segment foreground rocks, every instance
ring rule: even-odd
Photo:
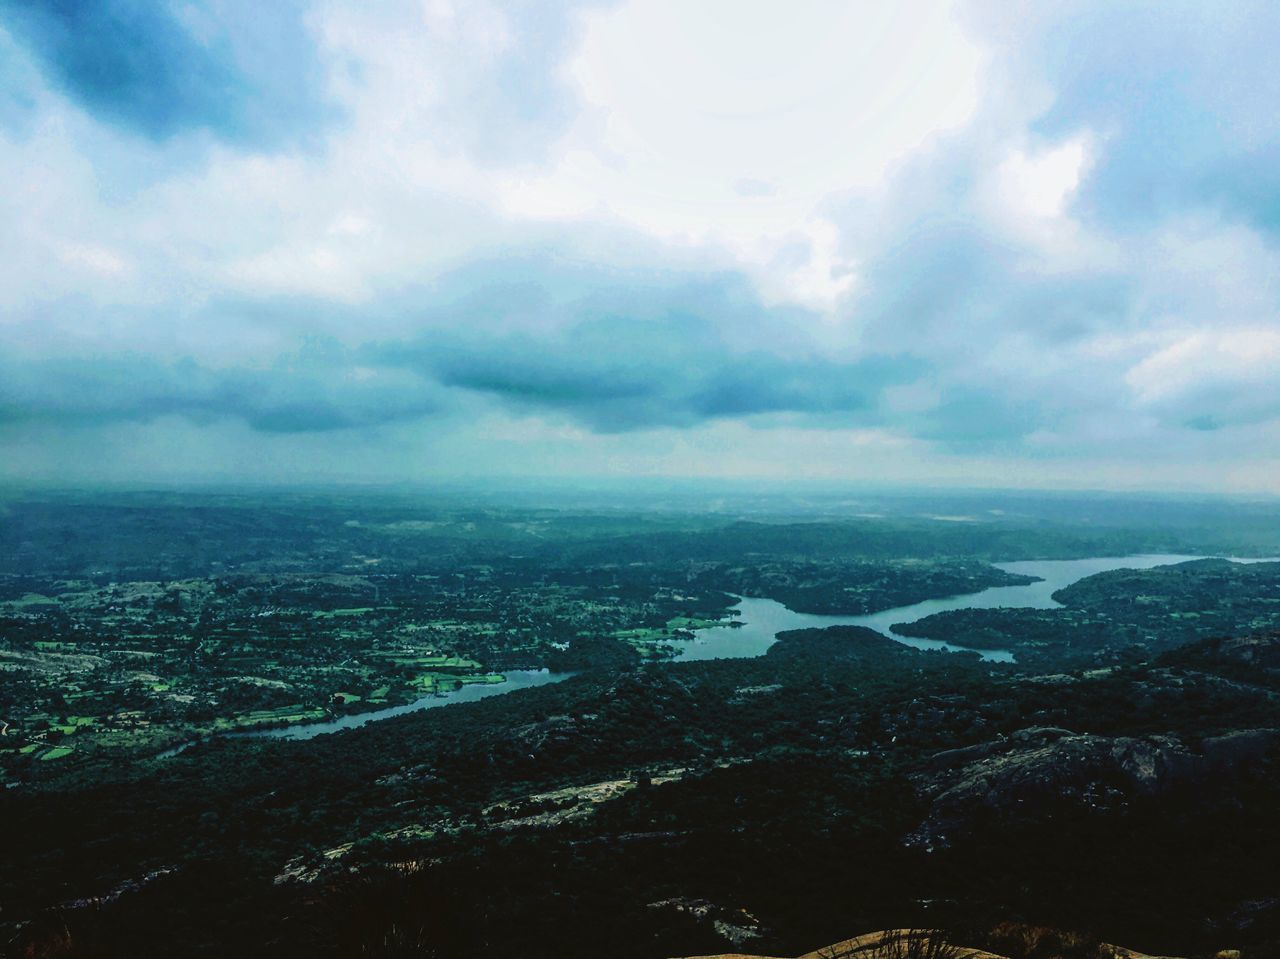
[[[923,823],[908,837],[908,844],[929,850],[946,847],[973,824],[997,825],[1049,820],[1065,809],[1106,813],[1121,810],[1135,799],[1158,796],[1178,788],[1197,789],[1231,774],[1250,763],[1262,761],[1280,750],[1280,729],[1243,730],[1202,741],[1194,748],[1172,736],[1112,737],[1074,733],[1058,727],[1032,727],[991,742],[935,754],[926,769],[913,778],[920,793],[930,806]]]
[[[828,945],[802,955],[798,959],[926,959],[1011,959],[1005,955],[951,941],[949,936],[934,930],[891,929],[870,933]],[[1092,959],[1161,959],[1121,947],[1095,941],[1086,948],[1075,937],[1052,930],[1006,924],[1002,929],[1016,932],[1017,945],[1033,951],[1018,950],[1019,954],[1044,956],[1048,959],[1065,954],[1061,949],[1055,950],[1052,946],[1067,946],[1073,956],[1088,956]],[[713,956],[689,957],[689,959],[772,959],[776,958],[740,953],[730,953]],[[1220,952],[1216,959],[1240,959],[1239,953],[1230,956]]]

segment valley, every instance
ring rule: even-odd
[[[60,537],[38,503],[9,502],[0,531],[13,544],[0,577],[0,761],[6,788],[0,792],[0,924],[12,955],[55,955],[69,941],[79,953],[297,955],[595,956],[605,940],[614,956],[797,955],[864,929],[928,926],[986,944],[1011,920],[1162,954],[1195,956],[1230,947],[1263,957],[1280,939],[1272,864],[1280,847],[1280,610],[1278,549],[1244,516],[1254,554],[1247,562],[1186,557],[1244,553],[1229,524],[1204,532],[999,519],[986,524],[923,522],[906,510],[873,521],[836,515],[723,516],[700,511],[591,514],[430,505],[379,499],[298,504],[265,495],[254,503],[206,505],[200,540],[187,539],[194,516],[161,503],[62,508],[58,520],[78,530],[77,555],[36,545]],[[259,512],[289,548],[236,554],[244,511]],[[380,514],[383,544],[350,518]],[[237,568],[201,556],[220,541]]]

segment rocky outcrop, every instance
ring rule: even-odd
[[[906,956],[927,956],[950,957],[954,959],[1006,959],[1005,955],[952,942],[945,936],[931,930],[894,929],[870,933],[823,947],[803,955],[798,959],[899,959]],[[1095,948],[1088,953],[1081,951],[1071,953],[1081,955],[1109,956],[1113,959],[1156,959],[1160,958],[1105,943],[1097,943]],[[768,959],[768,957],[734,952],[713,956],[691,957],[689,959]],[[1060,955],[1060,952],[1042,952],[1035,955]],[[1051,930],[1035,930],[1042,933],[1051,933]],[[1218,959],[1228,959],[1220,953]],[[1238,953],[1230,959],[1240,959]]]
[[[1054,727],[1034,727],[1017,732],[1010,737],[1000,736],[994,740],[965,747],[944,750],[933,755],[928,763],[928,769],[933,772],[943,772],[968,765],[1008,750],[1012,745],[1036,742],[1047,743],[1062,737],[1072,735],[1070,731]]]
[[[581,734],[580,723],[574,717],[565,715],[556,715],[539,722],[518,726],[510,731],[510,742],[521,751],[531,756],[536,756],[549,748],[570,745]]]
[[[707,924],[722,938],[739,947],[761,937],[758,920],[745,909],[720,905],[706,900],[681,897],[649,903],[648,908],[652,910],[669,910],[686,915],[701,923]]]
[[[1259,634],[1211,639],[1188,648],[1180,656],[1175,653],[1170,656],[1171,660],[1202,666],[1242,666],[1273,677],[1280,673],[1280,631]]]
[[[1049,819],[1065,809],[1103,814],[1119,810],[1135,799],[1156,796],[1180,786],[1194,787],[1280,751],[1280,729],[1247,730],[1205,740],[1195,749],[1171,736],[1115,737],[1076,734],[1056,727],[1035,727],[989,743],[937,753],[915,780],[919,792],[929,803],[928,815],[907,841],[912,845],[929,849],[944,847],[975,822],[1006,824]]]
[[[1200,745],[1200,752],[1212,769],[1228,771],[1248,763],[1260,760],[1280,749],[1280,729],[1253,729],[1235,731],[1224,735],[1203,740]]]

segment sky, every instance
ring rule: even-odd
[[[1280,70],[1280,5],[1269,2],[855,2],[851,0],[622,0],[618,2],[243,0],[0,0],[0,479],[16,482],[407,482],[464,478],[676,477],[928,485],[1280,492]]]

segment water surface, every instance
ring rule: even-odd
[[[474,683],[462,685],[456,690],[428,695],[408,703],[373,711],[345,715],[328,721],[310,722],[258,730],[246,730],[226,733],[227,736],[241,738],[273,738],[303,740],[320,735],[357,727],[401,715],[463,702],[472,702],[498,695],[563,681],[576,674],[571,672],[552,673],[546,669],[534,670],[511,670],[504,673],[505,681],[500,683]]]
[[[157,754],[155,758],[164,759],[177,755],[194,745],[216,737],[237,738],[266,738],[296,740],[307,740],[317,736],[354,728],[401,715],[463,702],[471,702],[524,689],[560,682],[576,674],[572,672],[552,673],[546,669],[534,670],[512,670],[504,673],[505,681],[501,683],[480,683],[466,684],[453,691],[428,695],[408,703],[365,712],[344,715],[331,720],[297,723],[286,726],[218,732],[206,737],[177,745]]]
[[[825,615],[794,612],[776,601],[763,598],[742,597],[736,608],[744,625],[738,627],[718,626],[696,631],[695,639],[682,644],[677,659],[690,660],[760,656],[775,642],[778,631],[837,626],[864,626],[905,645],[924,650],[960,651],[965,648],[941,641],[903,636],[892,632],[891,625],[913,622],[939,612],[968,609],[1015,608],[1058,608],[1062,605],[1051,599],[1054,592],[1091,575],[1117,569],[1149,569],[1208,557],[1179,554],[1141,554],[1121,557],[1107,557],[1070,560],[1038,560],[991,564],[1008,572],[1040,577],[1040,581],[1025,585],[995,586],[973,593],[925,601],[865,615]],[[986,661],[1013,662],[1011,650],[974,650]],[[1235,562],[1249,563],[1269,560],[1225,557]]]
[[[1005,571],[1041,577],[1029,585],[991,587],[974,593],[931,600],[865,615],[826,615],[795,612],[771,599],[741,596],[735,608],[739,626],[716,626],[696,630],[694,640],[676,642],[678,661],[760,657],[774,643],[780,631],[837,626],[864,626],[905,645],[924,650],[961,651],[965,648],[940,641],[903,636],[892,632],[891,625],[912,622],[932,614],[951,610],[1005,608],[1059,608],[1051,594],[1088,576],[1116,569],[1148,569],[1207,557],[1176,554],[1145,554],[1122,557],[1023,561],[992,564]],[[320,721],[270,728],[220,733],[228,737],[304,740],[409,713],[492,697],[567,680],[574,673],[554,673],[544,670],[509,670],[503,683],[465,685],[449,693],[428,695],[407,704]],[[989,662],[1013,662],[1010,650],[972,650]],[[179,753],[194,743],[186,743],[158,755],[162,758]],[[1263,562],[1272,560],[1228,558],[1236,562]]]

